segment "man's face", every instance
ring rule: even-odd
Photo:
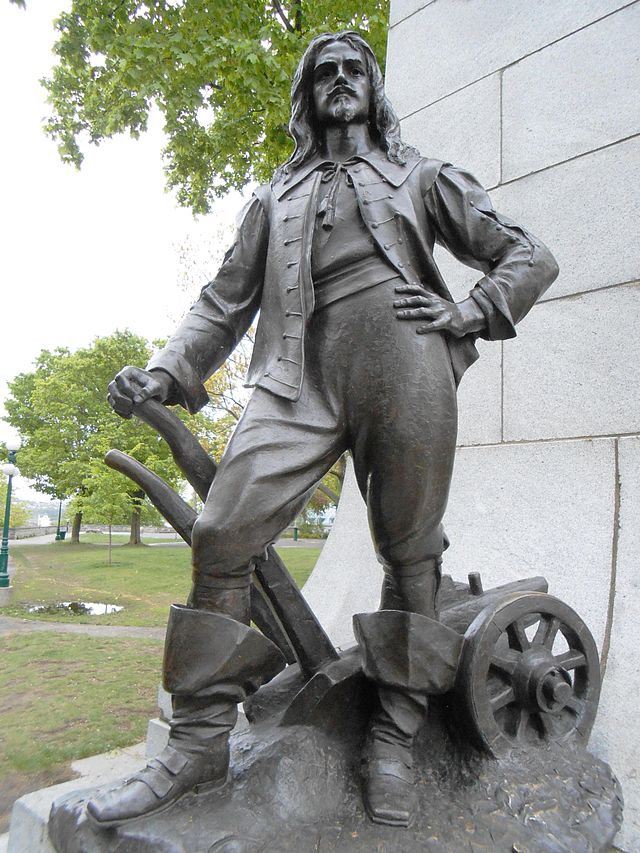
[[[317,58],[314,70],[313,89],[316,117],[319,124],[327,126],[334,126],[352,123],[366,123],[368,119],[370,98],[370,83],[364,58],[359,50],[353,48],[345,42],[333,42],[322,49]]]

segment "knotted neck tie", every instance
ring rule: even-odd
[[[333,228],[335,221],[337,194],[342,173],[346,176],[347,186],[353,186],[353,180],[346,170],[357,163],[356,158],[352,158],[342,163],[328,163],[321,167],[323,172],[321,180],[322,183],[330,183],[329,188],[317,211],[317,215],[323,218],[322,227],[325,231]]]

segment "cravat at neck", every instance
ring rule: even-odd
[[[342,174],[346,175],[347,184],[351,186],[353,185],[351,178],[347,170],[356,163],[356,158],[352,158],[342,163],[328,163],[321,167],[323,172],[321,179],[322,183],[331,183],[326,195],[320,204],[317,211],[317,215],[323,217],[322,227],[325,231],[332,229],[335,223],[336,202],[338,189]]]

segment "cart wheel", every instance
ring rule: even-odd
[[[518,593],[504,598],[500,603],[487,606],[476,618],[466,631],[455,690],[463,700],[472,734],[485,749],[496,756],[514,747],[525,747],[571,741],[586,743],[595,719],[600,691],[600,671],[596,645],[586,625],[571,608],[553,596],[540,593]]]

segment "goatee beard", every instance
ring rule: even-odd
[[[351,122],[355,116],[355,108],[348,100],[342,100],[336,105],[335,112],[335,116],[338,121],[343,122]]]

